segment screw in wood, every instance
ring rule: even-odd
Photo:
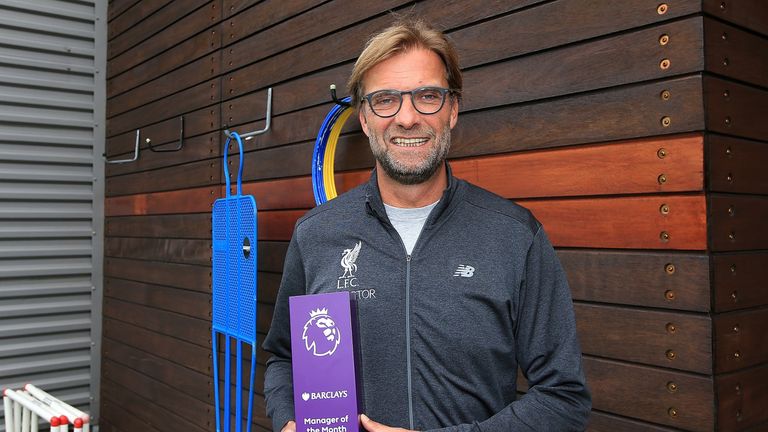
[[[666,183],[667,179],[666,175],[664,174],[660,174],[657,179],[657,180],[659,184],[663,184]]]
[[[676,329],[676,326],[672,323],[667,323],[665,327],[667,332],[670,333],[675,333]]]
[[[668,242],[670,238],[669,232],[663,231],[660,234],[660,238],[662,242]]]
[[[661,3],[663,4],[659,4],[657,8],[657,12],[660,16],[661,15],[665,14],[668,10],[668,5],[665,3]]]
[[[662,70],[664,70],[668,69],[671,65],[671,61],[668,59],[663,59],[660,63],[659,65]]]
[[[676,353],[672,350],[667,350],[666,353],[666,357],[670,360],[674,360],[676,357]]]
[[[671,92],[668,90],[663,90],[660,94],[661,99],[666,101],[670,99],[671,97]]]
[[[662,159],[666,157],[667,156],[667,152],[666,149],[662,148],[658,150],[657,153],[658,158]]]
[[[665,292],[665,298],[670,301],[674,300],[676,296],[673,290],[668,290],[666,291]]]
[[[676,392],[678,388],[677,384],[671,381],[666,384],[666,386],[667,390],[671,393],[672,393]]]
[[[676,417],[678,414],[678,412],[676,408],[672,407],[668,409],[668,412],[669,416],[674,417]]]
[[[670,39],[669,35],[665,34],[662,34],[659,39],[659,44],[663,46],[668,44],[670,40]]]
[[[671,117],[667,116],[663,116],[661,120],[661,125],[664,127],[669,127],[671,124]]]
[[[665,204],[662,204],[659,210],[661,214],[665,215],[669,214],[670,210],[669,206]]]
[[[665,271],[666,273],[671,275],[671,274],[675,273],[676,269],[675,265],[670,263],[669,263],[665,265]]]

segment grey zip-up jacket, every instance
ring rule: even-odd
[[[361,409],[371,418],[386,425],[418,430],[471,431],[583,431],[592,403],[583,373],[571,298],[565,275],[540,223],[524,208],[452,176],[448,168],[449,186],[428,218],[410,256],[398,234],[388,219],[378,190],[375,170],[367,183],[309,212],[297,222],[288,251],[272,324],[262,348],[272,353],[265,375],[266,410],[278,432],[287,421],[294,420],[288,302],[288,296],[349,290],[356,302],[359,330],[359,378],[362,389]],[[342,253],[361,242],[354,268],[341,265]],[[530,389],[518,400],[516,391],[518,366],[528,381]]]

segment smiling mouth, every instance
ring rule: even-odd
[[[417,147],[423,145],[430,139],[426,138],[393,138],[392,141],[394,145],[401,147]]]

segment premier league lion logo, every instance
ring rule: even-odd
[[[312,352],[316,356],[321,356],[332,355],[337,348],[340,342],[340,333],[333,319],[329,316],[326,308],[314,310],[310,312],[310,318],[304,326],[302,336],[307,350]]]

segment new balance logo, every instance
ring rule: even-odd
[[[459,265],[453,275],[455,277],[462,277],[469,278],[473,276],[475,269],[474,267],[467,265]]]

